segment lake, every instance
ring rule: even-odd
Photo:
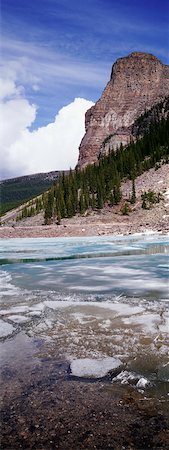
[[[48,378],[47,390],[53,392],[52,381],[54,376],[55,383],[64,380],[64,390],[81,382],[90,387],[99,382],[107,388],[128,389],[146,398],[150,397],[165,403],[168,397],[169,365],[168,359],[169,303],[169,294],[168,263],[169,249],[168,236],[152,234],[141,235],[75,238],[67,238],[7,239],[1,240],[0,256],[1,262],[0,276],[1,290],[1,319],[0,317],[2,389],[4,396],[4,415],[12,404],[16,415],[22,416],[21,405],[16,413],[16,396],[21,399],[32,385],[32,395],[37,396],[39,383]],[[13,417],[9,413],[6,422],[6,431]],[[9,443],[2,448],[12,448]],[[20,448],[17,440],[14,448]],[[45,406],[41,404],[41,413]]]

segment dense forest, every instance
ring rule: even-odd
[[[121,182],[127,178],[133,179],[133,187],[130,200],[132,204],[135,200],[135,192],[134,181],[136,177],[152,167],[158,168],[161,161],[168,164],[169,158],[169,117],[160,119],[159,115],[155,115],[147,130],[142,138],[132,142],[125,148],[121,145],[118,151],[110,150],[108,155],[101,157],[97,164],[87,166],[85,169],[81,170],[70,171],[67,176],[63,173],[58,180],[49,191],[45,201],[45,223],[50,223],[57,218],[58,224],[63,217],[71,217],[77,213],[83,214],[87,209],[101,209],[106,203],[112,206],[119,203],[121,199]]]

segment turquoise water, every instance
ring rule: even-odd
[[[2,241],[0,252],[0,259],[1,267],[11,276],[16,286],[28,289],[30,288],[60,291],[89,292],[117,292],[125,294],[130,293],[138,296],[142,292],[147,295],[148,294],[159,295],[159,298],[168,296],[168,272],[167,261],[169,245],[167,237],[140,237],[136,236],[128,238],[122,237],[113,238],[109,237],[105,238],[80,238],[48,239],[11,239]]]
[[[159,391],[166,394],[169,374],[168,357],[168,341],[169,319],[168,308],[169,296],[168,263],[169,247],[168,236],[151,235],[143,235],[113,237],[32,239],[5,239],[1,241],[0,254],[1,266],[0,270],[1,290],[1,317],[0,321],[2,345],[4,349],[2,364],[9,363],[8,356],[12,351],[16,353],[16,342],[22,334],[22,348],[24,352],[24,342],[31,343],[36,339],[41,339],[48,344],[48,350],[55,349],[59,356],[69,361],[96,360],[103,358],[119,358],[122,365],[121,373],[113,382],[121,383],[133,383],[135,387],[140,379],[146,380],[142,389],[153,389],[158,386]],[[17,364],[22,364],[23,352],[16,356]]]

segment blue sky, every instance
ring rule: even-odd
[[[23,85],[28,99],[38,105],[38,111],[34,127],[46,124],[53,119],[59,109],[70,102],[76,97],[83,97],[95,102],[100,96],[102,91],[110,76],[112,63],[118,58],[136,50],[151,52],[161,59],[165,63],[169,63],[167,30],[169,17],[167,8],[168,0],[157,1],[153,0],[131,0],[127,1],[121,0],[87,0],[83,1],[75,0],[2,0],[2,28],[3,50],[3,62],[16,72],[17,82]]]
[[[168,0],[83,0],[1,0],[1,15],[2,29],[1,33],[2,47],[0,93],[3,104],[3,127],[4,133],[2,149],[3,159],[2,177],[9,177],[22,174],[39,171],[66,169],[72,165],[71,152],[77,153],[79,142],[84,133],[84,118],[85,110],[98,100],[110,77],[112,65],[117,58],[124,56],[134,51],[141,51],[153,53],[164,63],[169,64],[169,42],[168,29],[169,15]],[[33,159],[34,155],[47,139],[48,131],[53,147],[50,151],[50,165],[44,160],[40,166]],[[62,137],[56,129],[63,135],[63,124],[67,131],[68,137],[74,148],[62,141]],[[72,135],[69,123],[72,116],[77,123],[77,136]],[[59,161],[59,155],[62,151],[63,144],[66,152],[65,163]],[[31,165],[25,162],[28,158],[33,161]],[[63,109],[67,104],[69,109]],[[58,157],[56,158],[56,148]]]

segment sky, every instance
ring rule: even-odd
[[[169,37],[168,33],[169,13],[168,0],[87,0],[83,1],[75,0],[1,0],[1,50],[2,54],[0,71],[1,131],[1,179],[32,173],[74,168],[77,162],[79,145],[85,131],[84,119],[86,110],[90,108],[100,97],[110,77],[112,64],[120,57],[125,56],[134,51],[142,51],[152,53],[164,63],[169,65]]]

